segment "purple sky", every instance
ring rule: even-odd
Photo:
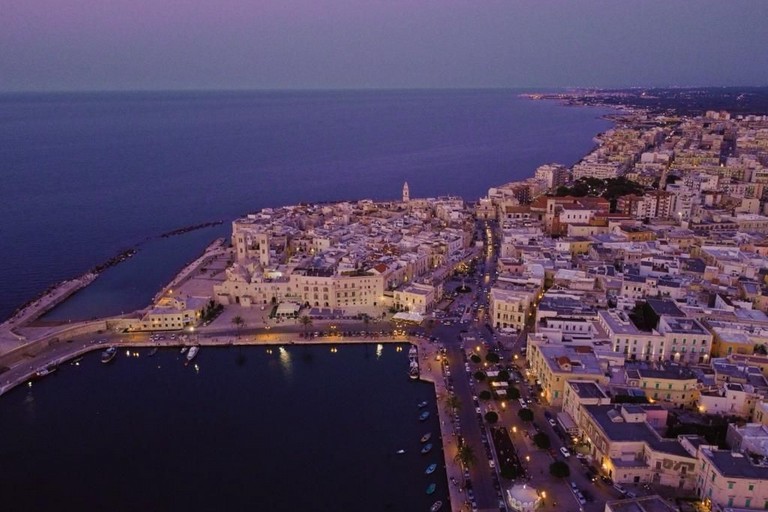
[[[27,0],[0,0],[0,91],[55,90],[152,89],[451,87],[511,87],[715,85],[768,85],[768,0],[599,0]]]

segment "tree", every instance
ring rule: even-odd
[[[498,380],[501,381],[507,381],[511,378],[510,377],[509,371],[505,370],[501,370],[498,374]]]
[[[472,354],[470,357],[470,359],[473,363],[478,364],[481,362],[481,357],[476,354]]]
[[[237,335],[239,339],[240,335],[242,329],[246,324],[245,320],[240,316],[238,315],[234,317],[233,316],[232,322],[234,326],[235,326],[237,330]]]
[[[569,467],[565,462],[561,461],[555,461],[550,465],[549,469],[551,475],[557,478],[564,478],[570,476],[570,471]]]
[[[500,471],[501,476],[506,479],[512,480],[520,476],[520,472],[514,465],[508,464],[510,465],[503,465]]]
[[[510,386],[507,390],[507,394],[508,398],[512,400],[516,400],[520,398],[520,393],[519,389],[515,387],[510,384]]]
[[[468,444],[464,443],[459,448],[454,460],[459,463],[466,468],[472,467],[476,461],[476,458],[472,449]]]
[[[529,422],[533,420],[533,413],[530,409],[526,408],[523,408],[518,411],[518,416],[521,420],[525,422]]]
[[[498,354],[497,354],[493,352],[489,352],[486,356],[486,361],[493,364],[498,363],[500,359]]]
[[[448,407],[456,411],[461,409],[461,401],[457,395],[452,393],[447,396],[445,400]]]
[[[482,400],[488,400],[491,398],[491,394],[490,391],[486,390],[482,390],[479,394],[479,398]]]
[[[308,316],[304,315],[300,317],[299,322],[303,325],[305,334],[306,334],[309,329],[312,325],[313,324],[313,320]]]
[[[635,306],[629,316],[637,328],[649,332],[656,328],[660,317],[656,314],[651,306],[646,302]]]
[[[474,378],[478,381],[484,381],[486,377],[485,373],[482,371],[476,371],[474,374]]]
[[[551,444],[550,440],[547,434],[543,432],[539,432],[533,436],[534,443],[538,448],[542,449],[546,449],[550,448]]]
[[[490,411],[485,414],[485,419],[487,422],[492,424],[498,422],[499,417],[497,413],[494,411]]]

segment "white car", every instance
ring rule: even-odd
[[[550,418],[551,419],[548,419],[549,424],[553,427],[557,426],[556,425],[556,423],[554,419]]]
[[[566,458],[568,458],[572,455],[571,454],[566,447],[561,447],[560,450],[561,454]]]

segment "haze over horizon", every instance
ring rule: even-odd
[[[631,3],[600,0],[531,2],[516,0],[490,0],[481,3],[462,0],[264,0],[252,4],[244,0],[165,0],[116,0],[107,4],[96,0],[39,0],[35,2],[3,2],[0,20],[0,91],[76,91],[99,90],[459,88],[735,86],[768,86],[768,2],[757,0],[678,2],[655,0]]]

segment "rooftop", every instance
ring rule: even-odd
[[[741,453],[733,452],[729,450],[714,450],[707,448],[701,448],[700,450],[706,460],[707,458],[711,463],[724,477],[768,480],[768,466],[757,465],[752,462],[750,458]]]
[[[587,405],[583,408],[594,420],[611,442],[644,442],[656,451],[681,457],[692,458],[689,454],[676,439],[663,438],[649,425],[645,422],[628,422],[621,419],[620,409],[614,405]]]

